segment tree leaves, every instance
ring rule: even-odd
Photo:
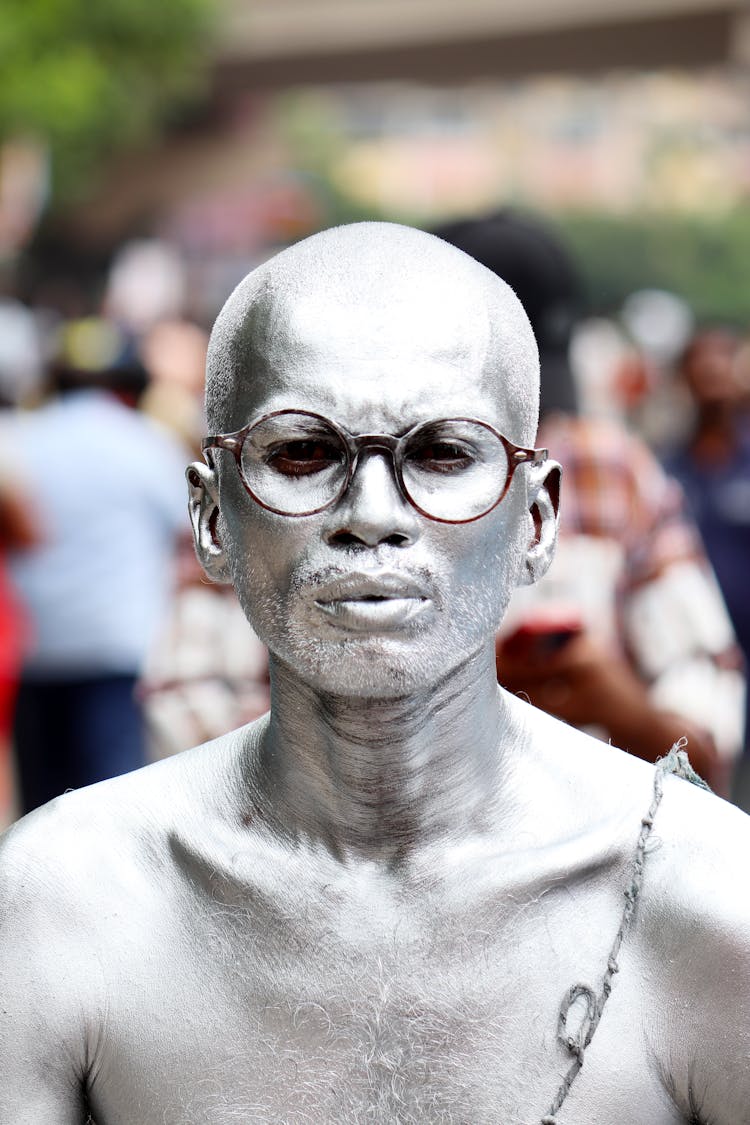
[[[149,136],[175,107],[200,93],[209,61],[213,4],[204,0],[0,0],[0,142],[16,136],[31,136],[48,145],[52,158],[53,190],[58,198],[72,195],[89,177],[99,161],[117,148]]]

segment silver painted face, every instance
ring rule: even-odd
[[[373,449],[364,456],[342,501],[324,512],[294,519],[263,510],[245,492],[229,453],[216,451],[220,469],[220,533],[238,596],[253,627],[274,654],[314,688],[346,696],[397,697],[437,682],[491,640],[521,570],[530,533],[523,472],[519,472],[502,504],[473,525],[441,525],[420,515],[399,493],[388,454]],[[295,408],[325,414],[349,431],[398,433],[437,416],[473,415],[513,438],[520,425],[504,395],[502,368],[487,371],[487,317],[467,300],[459,316],[444,287],[427,287],[425,292],[383,296],[378,302],[333,305],[324,290],[268,312],[276,327],[261,370],[237,390],[230,425],[239,427],[262,412]]]

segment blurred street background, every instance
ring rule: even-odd
[[[244,622],[231,592],[202,582],[190,547],[183,468],[197,453],[204,426],[201,395],[207,333],[226,296],[243,275],[281,247],[324,227],[364,219],[394,220],[437,231],[506,277],[524,302],[538,336],[548,395],[544,439],[566,468],[570,494],[559,567],[534,603],[520,599],[498,644],[499,680],[557,715],[653,760],[684,732],[694,761],[719,792],[750,808],[743,666],[750,655],[750,114],[750,10],[742,0],[505,0],[96,0],[0,0],[0,664],[0,826],[57,793],[173,753],[256,717],[269,705],[265,653]]]

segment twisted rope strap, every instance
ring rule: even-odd
[[[653,797],[646,815],[642,818],[630,883],[624,890],[625,904],[620,925],[608,957],[606,970],[598,996],[587,985],[577,984],[570,988],[563,998],[558,1019],[558,1040],[572,1055],[573,1059],[547,1115],[542,1118],[540,1125],[561,1125],[556,1117],[583,1065],[585,1052],[591,1042],[599,1024],[606,1003],[612,990],[613,977],[619,970],[618,959],[623,941],[629,928],[642,887],[646,857],[646,847],[663,794],[663,779],[666,774],[674,774],[710,791],[706,784],[692,768],[684,750],[687,740],[683,737],[674,745],[666,756],[657,763],[654,778]],[[568,1034],[567,1019],[571,1007],[581,999],[585,1000],[586,1010],[576,1035]]]

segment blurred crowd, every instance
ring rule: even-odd
[[[269,706],[266,653],[248,627],[230,589],[207,584],[194,557],[187,513],[186,464],[198,455],[204,430],[202,398],[208,331],[185,316],[175,298],[173,262],[157,243],[127,249],[116,262],[102,298],[73,317],[51,305],[30,306],[8,296],[0,302],[0,824],[66,791],[102,780],[200,742],[257,717]]]
[[[0,824],[69,789],[92,783],[218,735],[263,713],[270,701],[266,653],[246,623],[230,588],[208,584],[198,569],[190,543],[184,470],[203,437],[203,376],[209,326],[187,316],[176,255],[158,243],[142,242],[119,254],[96,301],[74,311],[46,298],[23,304],[11,293],[0,301]],[[507,211],[445,224],[435,230],[511,283],[526,309],[539,342],[542,376],[542,419],[539,440],[564,467],[560,546],[550,574],[537,586],[520,589],[496,642],[498,680],[549,712],[652,761],[685,736],[692,763],[717,791],[750,809],[745,669],[750,653],[750,585],[743,579],[750,540],[750,338],[744,325],[696,322],[691,310],[674,294],[644,289],[607,316],[590,317],[575,265],[553,230],[527,215]]]

